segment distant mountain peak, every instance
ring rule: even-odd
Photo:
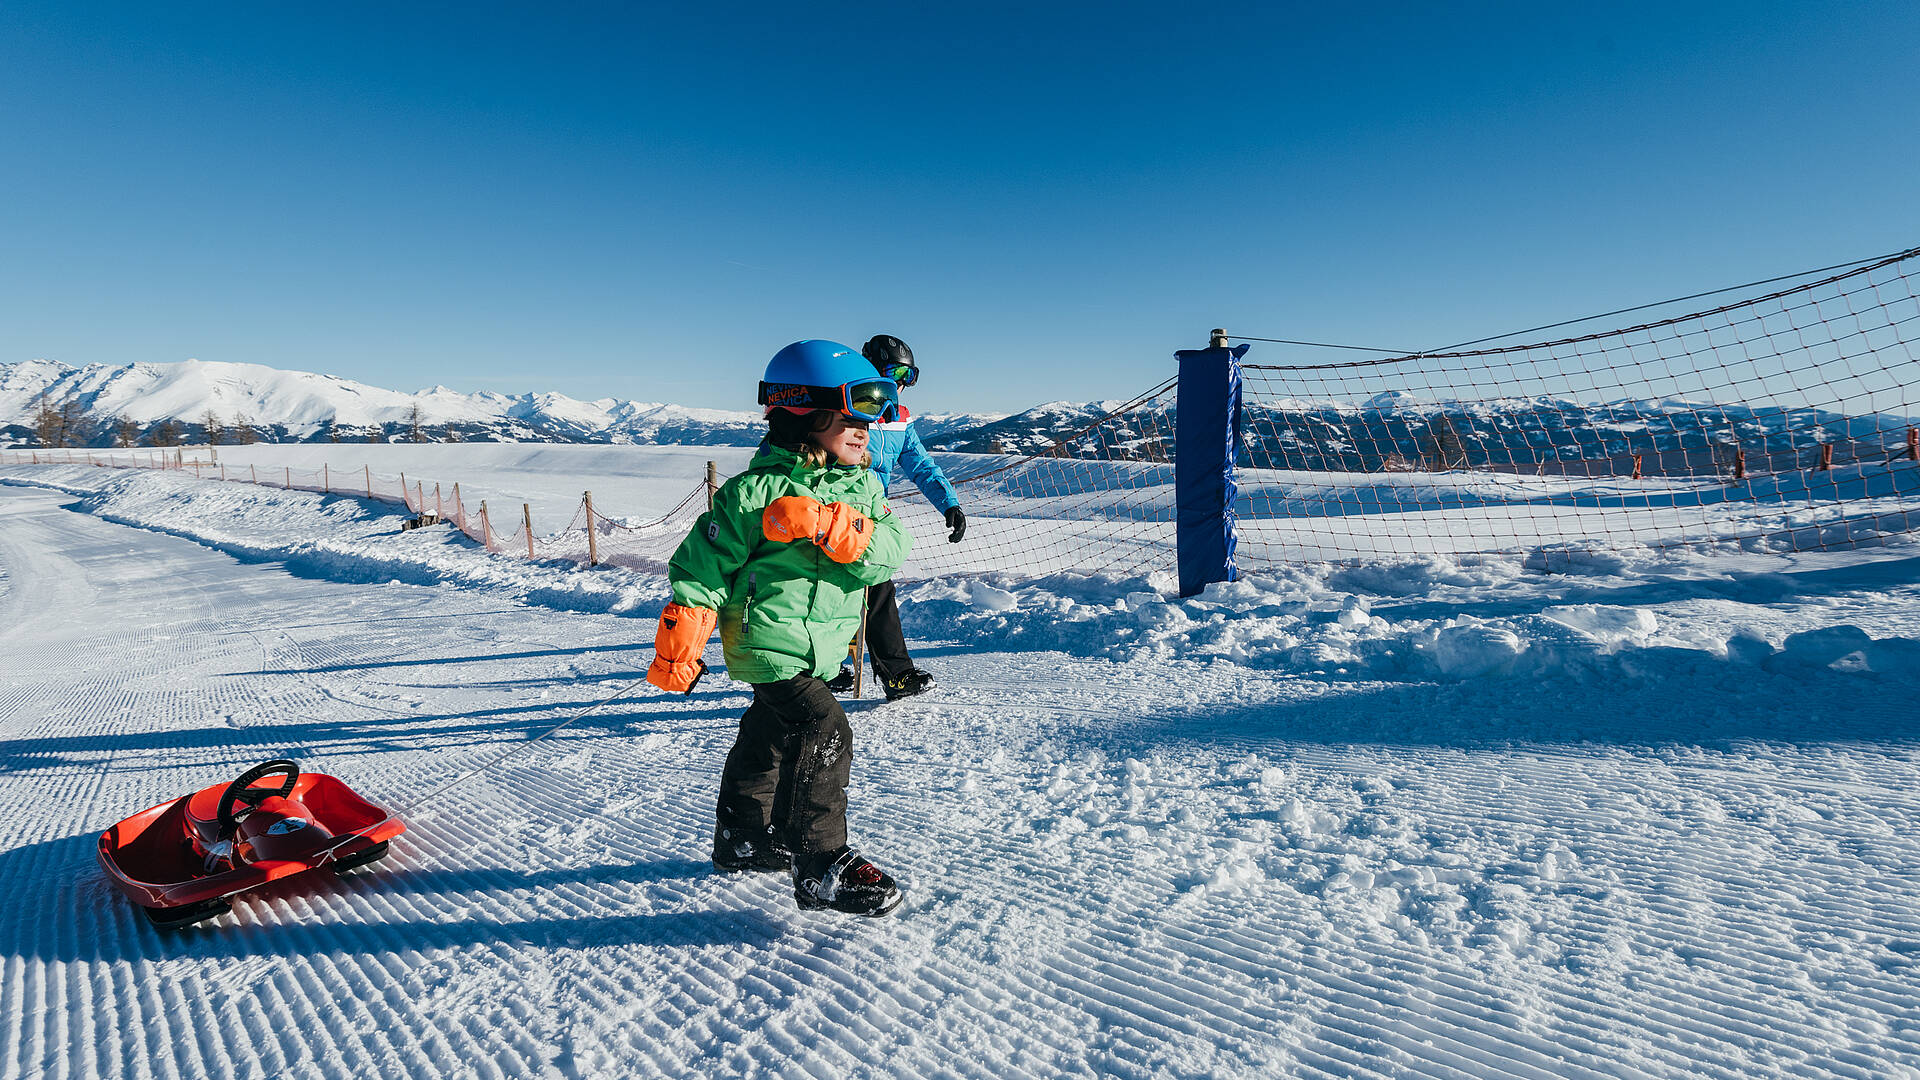
[[[142,431],[171,420],[191,439],[202,434],[209,411],[224,425],[243,417],[265,440],[280,441],[411,437],[416,418],[423,437],[517,442],[646,443],[752,446],[765,434],[762,414],[602,397],[585,402],[551,390],[508,395],[493,391],[463,393],[440,384],[409,394],[327,374],[283,370],[255,364],[193,359],[172,363],[138,362],[117,366],[95,364],[80,368],[43,358],[0,366],[0,442],[30,439],[33,408],[42,400],[75,401],[96,421],[92,441],[104,446],[114,419],[126,417]],[[992,420],[998,416],[934,415],[921,418],[920,431],[937,433]]]

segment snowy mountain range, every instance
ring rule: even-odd
[[[170,422],[187,442],[205,439],[209,414],[223,427],[249,426],[260,441],[407,441],[416,433],[428,440],[726,445],[754,446],[765,431],[760,414],[609,399],[582,401],[556,393],[508,395],[491,392],[465,394],[440,386],[408,394],[332,376],[247,364],[197,361],[73,367],[44,359],[0,366],[0,443],[35,444],[34,413],[41,403],[73,402],[89,419],[75,444],[102,446],[112,443],[118,423],[125,419],[145,438],[159,425]],[[923,434],[973,426],[999,417],[961,414],[923,417]]]
[[[1882,461],[1907,452],[1912,418],[1880,414],[1848,415],[1815,408],[1701,402],[1676,398],[1585,403],[1547,396],[1435,402],[1396,392],[1359,403],[1281,399],[1250,400],[1243,405],[1238,461],[1245,468],[1367,473],[1425,468],[1469,468],[1554,475],[1630,475],[1637,466],[1647,477],[1732,473],[1737,455],[1747,473],[1775,472],[1814,467],[1827,447],[1833,464]],[[1011,417],[927,440],[930,446],[951,451],[1035,453],[1066,440],[1065,457],[1171,461],[1176,445],[1176,407],[1163,397],[1090,429],[1093,423],[1122,402],[1050,403]]]
[[[1545,397],[1438,403],[1397,391],[1357,403],[1279,399],[1249,400],[1243,410],[1241,463],[1252,468],[1372,472],[1421,467],[1466,467],[1549,473],[1626,474],[1638,464],[1645,476],[1729,472],[1738,451],[1752,473],[1811,467],[1828,446],[1835,462],[1877,460],[1905,451],[1909,419],[1883,415],[1849,416],[1822,410],[1658,399],[1592,404]],[[123,425],[150,442],[156,428],[170,423],[188,443],[205,439],[208,417],[229,428],[246,425],[260,441],[479,441],[752,446],[765,430],[759,413],[605,399],[582,401],[559,394],[462,393],[438,386],[410,394],[330,376],[245,364],[197,361],[74,368],[44,359],[0,366],[0,444],[38,445],[34,416],[43,403],[72,402],[85,417],[72,445],[110,446]],[[932,414],[918,417],[918,432],[932,450],[1029,455],[1065,442],[1068,457],[1169,461],[1175,446],[1175,407],[1165,396],[1093,428],[1122,401],[1048,402],[1015,414]]]

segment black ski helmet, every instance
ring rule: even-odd
[[[875,368],[878,372],[893,379],[899,387],[908,387],[917,381],[918,370],[911,347],[894,335],[875,335],[862,346],[862,354]]]

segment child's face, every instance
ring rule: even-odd
[[[859,465],[867,450],[868,440],[868,426],[865,422],[848,418],[843,414],[835,413],[829,427],[814,434],[814,438],[819,445],[843,465]]]

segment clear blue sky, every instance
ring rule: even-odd
[[[537,390],[747,409],[764,359],[790,339],[897,333],[916,347],[927,375],[907,400],[925,411],[1020,408],[1044,400],[1129,396],[1171,371],[1171,354],[1219,324],[1243,334],[1421,348],[1920,244],[1920,3],[1218,5],[1177,17],[1171,5],[822,4],[659,5],[87,4],[14,0],[0,7],[0,362],[46,357],[77,365],[202,358],[332,373],[402,389]],[[1249,360],[1331,359],[1266,344]]]

